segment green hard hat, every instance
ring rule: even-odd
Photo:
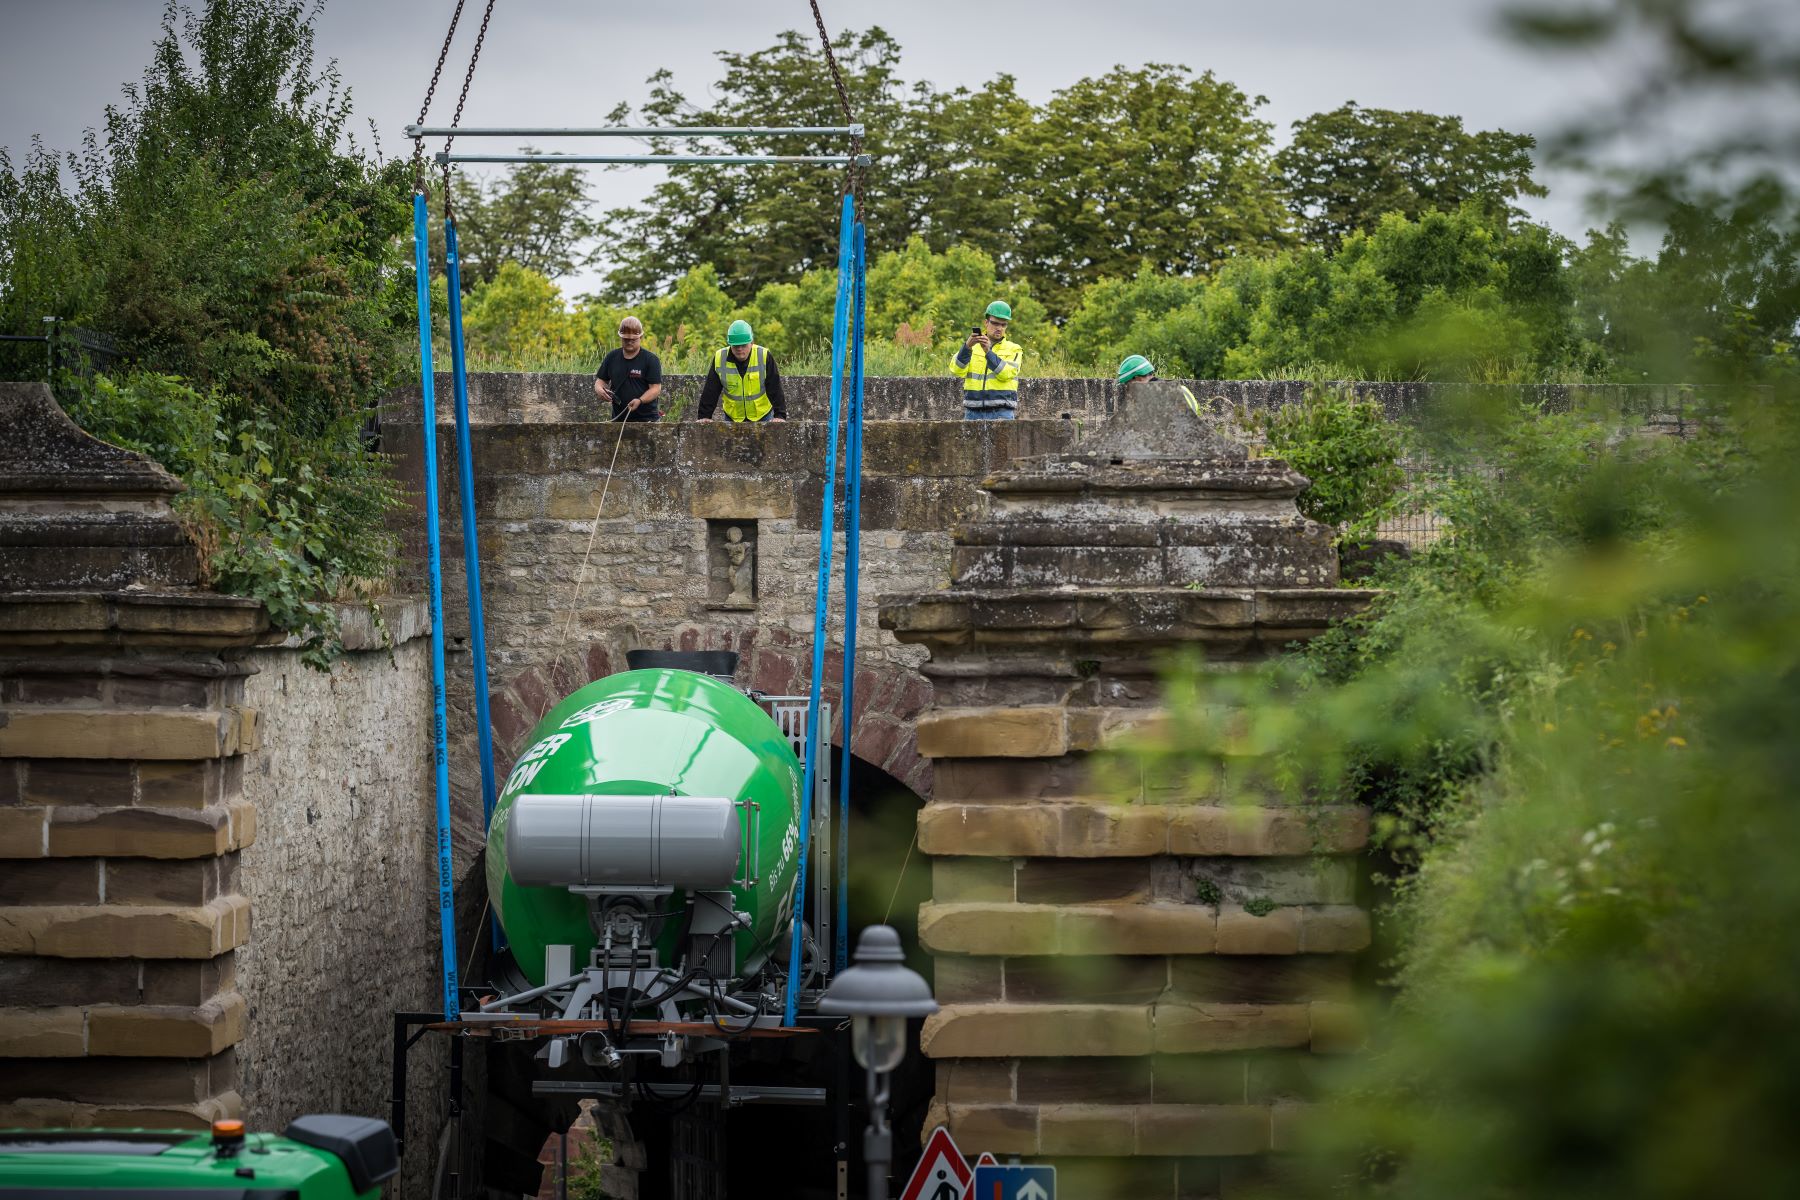
[[[1131,380],[1153,374],[1155,369],[1149,360],[1142,355],[1134,354],[1125,359],[1119,366],[1116,383],[1122,385]]]
[[[1012,310],[1007,302],[1000,300],[996,300],[989,305],[985,311],[985,315],[1010,322],[1012,318]]]
[[[753,334],[752,328],[748,322],[740,319],[732,322],[728,329],[727,344],[733,346],[752,344]]]

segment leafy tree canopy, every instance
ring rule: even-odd
[[[1413,219],[1432,209],[1449,211],[1471,202],[1492,215],[1516,218],[1524,215],[1511,203],[1518,197],[1548,194],[1532,177],[1534,137],[1497,130],[1467,132],[1460,117],[1361,107],[1350,101],[1334,111],[1315,114],[1295,123],[1293,140],[1274,157],[1274,170],[1304,236],[1310,242],[1329,245],[1355,231],[1372,229],[1383,215],[1394,211]]]

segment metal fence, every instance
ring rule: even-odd
[[[38,333],[0,334],[0,378],[19,380],[42,380],[57,389],[70,378],[90,379],[95,373],[110,370],[119,360],[117,344],[106,335],[46,316]]]

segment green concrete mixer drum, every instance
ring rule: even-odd
[[[545,984],[546,948],[568,944],[578,970],[599,942],[589,908],[619,883],[665,884],[684,879],[697,888],[730,888],[734,910],[749,917],[734,935],[737,972],[750,975],[773,953],[785,953],[797,867],[802,769],[785,736],[758,704],[724,682],[692,671],[663,668],[627,671],[586,685],[556,705],[537,725],[501,791],[488,836],[486,871],[490,901],[520,969],[536,985]],[[651,935],[665,965],[676,960],[682,921],[664,917]],[[528,833],[514,833],[521,879],[508,869],[508,828],[529,832],[534,844],[529,866],[521,855]],[[680,911],[688,894],[681,886],[655,903],[663,913]]]

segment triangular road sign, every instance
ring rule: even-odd
[[[991,1152],[983,1151],[971,1165],[971,1188],[973,1179],[973,1170],[985,1165],[998,1165],[997,1160]],[[966,1189],[962,1194],[963,1200],[972,1200],[970,1190]]]
[[[901,1193],[900,1200],[960,1200],[972,1180],[973,1172],[945,1127],[939,1125],[927,1140],[918,1164]]]

